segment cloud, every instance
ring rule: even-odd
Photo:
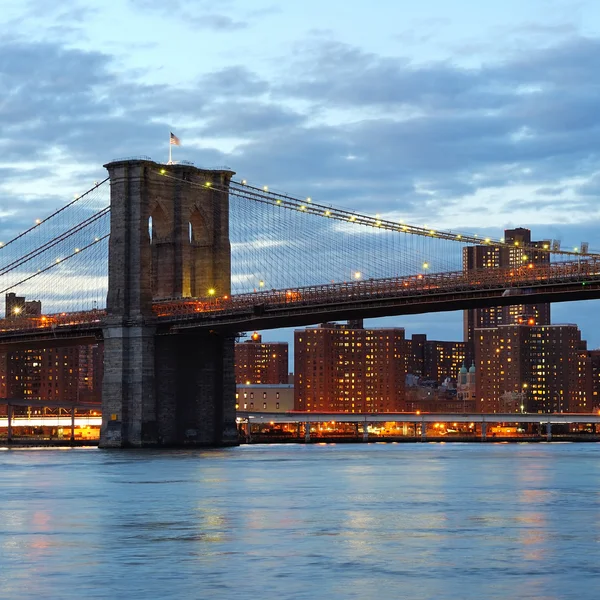
[[[263,136],[272,130],[281,131],[300,127],[305,120],[303,116],[293,111],[272,103],[240,102],[233,101],[214,105],[211,110],[212,115],[207,115],[207,119],[200,132],[211,136],[236,137],[257,134]]]
[[[71,23],[82,23],[95,15],[98,11],[87,3],[76,0],[70,0],[68,8],[59,3],[48,2],[45,0],[28,0],[25,4],[24,8],[26,12],[27,18],[33,18],[43,19],[47,24],[49,19],[54,22]]]
[[[594,78],[599,39],[572,37],[558,44],[476,68],[465,68],[446,61],[419,64],[402,57],[384,57],[330,38],[311,36],[282,61],[279,71],[257,73],[244,61],[192,77],[191,83],[175,85],[144,81],[142,70],[119,72],[115,58],[106,52],[68,48],[56,42],[1,41],[0,83],[6,93],[0,101],[1,147],[6,160],[21,165],[5,171],[3,190],[19,189],[32,162],[37,164],[30,177],[44,180],[55,165],[79,164],[79,179],[87,169],[96,179],[103,175],[100,165],[114,158],[141,155],[166,158],[165,132],[174,129],[185,143],[178,153],[202,166],[228,164],[246,179],[359,211],[389,213],[402,218],[435,221],[454,227],[466,217],[465,230],[487,213],[492,219],[503,213],[518,220],[519,211],[563,205],[582,221],[591,207],[586,198],[594,193],[600,158],[595,136],[600,128],[600,116],[595,109],[599,94]],[[159,10],[162,5],[148,0],[136,0],[138,10]],[[186,10],[186,3],[175,3],[169,10]],[[466,202],[480,202],[476,211]]]
[[[297,52],[302,57],[293,64],[294,78],[285,78],[273,88],[273,96],[283,102],[305,101],[310,107],[306,113],[320,115],[325,111],[341,124],[307,123],[304,127],[289,132],[284,141],[268,134],[237,147],[237,163],[271,181],[296,183],[293,170],[303,175],[305,190],[316,195],[319,190],[327,191],[332,199],[345,198],[350,205],[357,208],[367,196],[390,209],[398,202],[396,190],[406,195],[404,203],[422,203],[417,190],[424,181],[434,201],[454,203],[478,189],[536,183],[547,188],[561,179],[592,174],[600,163],[595,134],[600,131],[600,117],[596,108],[600,95],[595,80],[595,62],[600,46],[600,40],[576,37],[552,47],[477,68],[466,69],[447,62],[415,65],[406,59],[377,56],[350,45],[317,37],[306,41]]]
[[[163,18],[174,18],[195,29],[206,29],[218,32],[229,32],[248,28],[248,22],[232,18],[229,14],[213,12],[214,4],[210,2],[185,2],[181,0],[171,0],[167,3],[155,0],[129,0],[130,5],[136,10],[156,12]],[[219,7],[224,11],[231,2],[221,2]]]
[[[593,174],[586,183],[576,187],[577,193],[583,196],[593,197],[592,202],[597,206],[597,199],[600,195],[600,172]]]
[[[270,87],[269,82],[255,74],[246,67],[239,65],[235,65],[205,74],[198,81],[198,88],[207,90],[211,97],[230,97],[238,99],[246,97],[259,96],[268,92]]]

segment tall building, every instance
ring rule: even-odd
[[[542,250],[550,247],[550,240],[531,241],[531,230],[523,228],[517,228],[504,231],[504,241],[511,246],[471,246],[463,248],[463,270],[506,268],[523,268],[531,264],[536,265],[548,263],[550,259],[549,253]],[[464,310],[464,340],[472,347],[475,329],[527,323],[533,325],[550,325],[550,303],[530,305],[518,305]]]
[[[41,352],[41,361],[39,375],[41,382],[39,400],[57,400],[71,402],[77,402],[79,398],[79,346],[46,349]]]
[[[38,400],[42,398],[42,359],[44,352],[43,348],[34,350],[18,350],[2,353],[1,358],[2,366],[0,370],[2,374],[2,389],[3,397],[19,399],[30,399]]]
[[[359,321],[351,326],[327,323],[314,328],[295,331],[295,410],[307,411],[360,412],[392,412],[401,410],[404,398],[408,346],[403,328],[373,329],[364,329]]]
[[[470,364],[473,358],[471,353],[467,351],[467,343],[461,342],[427,340],[426,334],[413,334],[408,344],[410,349],[408,360],[407,372],[428,381],[434,381],[439,385],[448,377],[455,378],[462,364],[466,363]]]
[[[600,349],[596,349],[587,351],[584,361],[585,365],[587,398],[586,409],[581,412],[596,412],[600,411]]]
[[[262,338],[258,333],[254,333],[249,340],[236,344],[235,349],[235,375],[237,384],[271,384],[288,384],[288,344],[284,342],[262,342]]]
[[[524,325],[505,325],[475,330],[475,349],[477,373],[477,411],[482,412],[570,412],[585,411],[588,404],[583,362],[586,352],[585,344],[576,325]]]

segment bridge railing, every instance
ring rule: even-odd
[[[101,324],[106,314],[106,310],[93,309],[89,311],[65,312],[56,314],[40,315],[35,315],[19,317],[11,317],[0,320],[0,333],[4,332],[21,331],[25,332],[34,330],[45,329],[53,330],[59,327],[69,326],[90,325],[95,323]]]
[[[428,274],[424,273],[411,276],[322,285],[284,290],[274,290],[229,296],[205,298],[167,299],[155,302],[154,311],[158,318],[193,318],[200,313],[233,313],[253,310],[257,307],[277,307],[308,304],[313,305],[352,301],[375,297],[379,298],[417,295],[422,296],[448,292],[493,289],[502,290],[502,296],[527,295],[529,287],[537,287],[542,283],[553,283],[581,281],[600,275],[600,260],[592,258],[553,264],[536,265],[529,263],[517,268],[468,270],[444,273]]]

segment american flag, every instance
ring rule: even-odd
[[[170,133],[170,144],[173,145],[180,146],[181,144],[179,138],[171,132]]]

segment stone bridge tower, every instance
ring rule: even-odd
[[[109,280],[104,340],[103,420],[100,447],[126,447],[236,444],[237,440],[235,421],[234,338],[230,335],[212,333],[178,334],[159,332],[151,304],[156,299],[229,295],[231,271],[228,186],[234,172],[227,170],[203,170],[185,164],[161,165],[148,160],[124,160],[107,164],[111,187],[111,232],[109,248]]]

